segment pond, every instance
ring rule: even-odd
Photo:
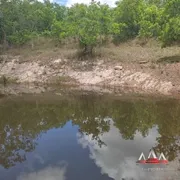
[[[91,93],[69,93],[62,94],[51,94],[31,95],[11,96],[0,99],[0,180],[143,180],[147,179],[152,180],[165,180],[169,179],[174,180],[179,179],[180,175],[179,153],[180,149],[180,103],[178,100],[158,98],[140,98]],[[168,161],[168,165],[151,164],[147,166],[136,163],[142,151],[146,159],[151,149],[155,151],[156,155],[163,153],[165,157]]]

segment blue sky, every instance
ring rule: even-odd
[[[52,2],[56,2],[62,5],[70,6],[74,4],[75,3],[81,3],[88,4],[92,1],[90,0],[49,0]],[[118,0],[97,0],[101,2],[101,3],[105,3],[113,7],[114,5],[115,7],[115,2]],[[42,2],[44,0],[38,0]]]
[[[49,0],[52,2],[56,2],[62,5],[66,5],[68,1],[69,0]],[[45,0],[39,0],[37,1],[43,2]]]
[[[68,0],[54,0],[54,2],[56,2],[62,5],[66,5]]]

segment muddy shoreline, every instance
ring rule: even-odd
[[[59,85],[64,86],[75,87],[83,90],[91,90],[99,92],[103,92],[104,91],[108,93],[116,92],[117,93],[123,92],[128,93],[135,93],[147,95],[156,95],[171,96],[179,98],[180,96],[180,83],[179,79],[180,71],[180,63],[170,64],[161,65],[146,61],[142,61],[135,63],[130,63],[111,61],[105,61],[100,59],[93,61],[75,61],[64,59],[56,59],[45,63],[41,60],[42,61],[30,62],[21,62],[18,57],[10,57],[6,56],[0,64],[0,70],[1,84],[3,84],[2,78],[5,78],[8,84],[11,84],[11,88],[8,91],[8,88],[4,88],[4,92],[12,94],[23,93],[38,93],[50,90],[52,85]],[[168,72],[170,74],[168,77]],[[17,84],[13,86],[12,84]]]

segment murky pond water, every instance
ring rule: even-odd
[[[110,96],[110,95],[83,94],[80,93],[75,95],[70,93],[65,95],[48,95],[34,96],[26,95],[18,97],[10,97],[6,99],[0,99],[0,180],[101,180],[119,180],[124,179],[143,180],[147,179],[154,180],[180,179],[179,163],[180,137],[180,102],[175,100],[157,99],[142,99]],[[158,164],[154,164],[147,167],[146,165],[137,165],[136,162],[143,151],[146,159],[152,147],[158,156],[162,151],[169,163],[160,168]]]

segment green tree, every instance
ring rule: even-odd
[[[164,46],[166,46],[172,44],[174,42],[179,42],[180,40],[180,0],[170,0],[172,1],[168,1],[165,3],[163,15],[164,16],[163,21],[162,30],[160,38],[162,41]]]
[[[144,9],[144,1],[142,0],[123,0],[117,2],[117,6],[115,9],[115,22],[121,25],[119,26],[121,27],[119,33],[115,38],[120,41],[129,39],[133,38],[138,35],[140,28],[140,27],[139,23],[142,18],[143,13]]]
[[[140,22],[139,21],[140,27],[139,36],[142,37],[148,38],[155,37],[159,37],[161,30],[160,22],[162,17],[162,9],[159,8],[155,5],[148,5],[145,9],[144,13]]]
[[[56,3],[52,3],[48,0],[46,0],[42,3],[37,0],[0,0],[0,44],[4,47],[8,47],[8,45],[22,45],[38,36],[49,36],[61,42],[65,42],[68,43],[72,38],[80,46],[83,51],[83,55],[87,55],[92,54],[95,47],[102,45],[112,39],[116,42],[125,41],[139,36],[147,39],[153,37],[160,39],[165,46],[180,41],[180,21],[179,23],[180,15],[180,0],[121,0],[117,2],[117,7],[111,8],[107,5],[103,5],[97,2],[91,2],[90,5],[80,4],[76,4],[69,8],[61,6]]]
[[[81,4],[77,4],[70,8],[68,14],[68,26],[69,26],[68,30],[70,35],[77,38],[80,46],[81,47],[83,48],[83,53],[86,54],[92,54],[94,47],[101,44],[110,34],[112,25],[111,18],[112,14],[108,6],[106,5],[100,5],[100,3],[98,3],[92,2],[89,6]]]
[[[159,7],[165,6],[163,5],[169,0],[145,0],[146,3],[151,5],[155,5]]]

